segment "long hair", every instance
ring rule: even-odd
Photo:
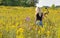
[[[38,12],[40,17],[42,12],[40,7],[36,7],[36,15]]]

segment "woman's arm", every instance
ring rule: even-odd
[[[48,15],[49,11],[47,9],[47,12],[43,13],[43,18],[48,16],[45,15]]]
[[[47,12],[44,13],[44,16],[49,13],[48,9],[47,8]]]

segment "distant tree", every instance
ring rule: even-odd
[[[27,2],[27,5],[31,6],[35,6],[35,3],[37,3],[37,0],[27,0],[26,4]]]
[[[57,6],[56,7],[56,8],[60,8],[60,5],[59,5]]]
[[[30,5],[33,6],[35,5],[34,0],[31,0]]]
[[[38,0],[34,0],[34,3],[38,3]]]
[[[35,4],[36,2],[37,4],[37,0],[0,0],[0,5],[11,6],[34,6]]]
[[[44,6],[41,8],[51,8],[48,6]]]
[[[22,0],[21,3],[22,6],[27,6],[27,2],[26,4],[27,0]]]
[[[5,6],[13,4],[11,0],[2,0],[2,5],[6,5]]]
[[[2,0],[0,0],[0,6],[2,4]]]
[[[17,6],[18,5],[18,1],[20,0],[11,0],[12,4],[12,6]]]
[[[51,8],[54,9],[55,9],[56,5],[55,7],[55,4],[52,4]]]

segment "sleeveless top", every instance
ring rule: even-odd
[[[43,14],[42,12],[40,17],[38,12],[37,14],[36,16],[36,20],[38,20],[42,21],[43,15]]]

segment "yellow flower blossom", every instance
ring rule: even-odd
[[[47,31],[46,34],[48,37],[50,35],[50,31]]]
[[[38,32],[39,36],[41,33],[41,31],[39,29]]]
[[[19,28],[18,32],[19,31],[21,33],[25,32],[24,31],[24,29],[23,28]]]
[[[45,28],[41,28],[41,32],[44,32],[45,30]]]

